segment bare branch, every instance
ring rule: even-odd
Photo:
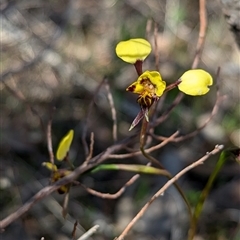
[[[199,35],[196,50],[196,54],[194,60],[192,64],[192,69],[197,68],[201,55],[203,48],[203,44],[204,46],[206,32],[207,26],[206,5],[206,0],[199,0],[199,12],[200,24]]]
[[[2,220],[0,222],[0,230],[2,230],[8,226],[10,224],[16,220],[33,207],[35,203],[36,203],[49,195],[53,192],[60,188],[62,185],[66,185],[74,181],[78,176],[82,174],[101,163],[109,158],[110,154],[111,154],[122,149],[137,136],[136,135],[135,133],[134,135],[125,139],[121,142],[117,144],[113,145],[109,147],[104,151],[93,158],[89,161],[88,165],[84,164],[76,168],[72,173],[61,179],[52,185],[51,186],[47,186],[42,189],[37,193],[27,202],[21,207],[17,210]]]
[[[94,140],[94,134],[95,133],[91,132],[90,140],[89,155],[87,157],[85,161],[85,165],[86,164],[89,162],[93,155]]]
[[[110,105],[112,117],[113,123],[113,128],[112,132],[113,134],[113,139],[115,143],[117,140],[117,118],[116,109],[114,103],[112,94],[110,90],[109,84],[106,78],[105,80],[105,85],[107,92],[107,97]]]
[[[153,201],[159,197],[173,184],[181,177],[187,172],[192,169],[202,164],[211,156],[216,154],[222,150],[223,149],[223,145],[216,145],[214,149],[198,160],[182,170],[171,179],[157,192],[153,195],[153,196],[144,206],[138,213],[131,221],[124,230],[119,236],[120,237],[115,238],[115,240],[123,240],[124,238],[128,233],[137,221],[141,218],[148,208],[153,202]]]
[[[146,39],[150,39],[150,35],[151,33],[153,20],[152,19],[148,19],[147,21],[146,28],[146,32],[145,30],[146,34],[145,35]]]
[[[72,233],[72,239],[74,240],[76,237],[76,232],[78,223],[77,219],[74,224],[73,230]]]
[[[179,92],[179,93],[175,99],[166,111],[158,118],[152,123],[150,125],[151,128],[158,126],[159,124],[163,122],[167,119],[168,119],[169,116],[175,107],[180,103],[183,98],[184,94],[181,92]]]
[[[126,188],[127,187],[133,184],[140,176],[140,174],[135,174],[126,184],[115,193],[114,194],[106,193],[102,193],[87,187],[84,185],[80,183],[81,186],[89,193],[98,197],[106,199],[115,199],[119,197],[125,192]]]
[[[86,240],[90,237],[97,231],[100,226],[98,225],[96,225],[91,228],[79,238],[76,240]]]
[[[174,141],[177,142],[183,141],[187,139],[191,138],[198,134],[201,130],[205,128],[206,126],[212,119],[217,113],[219,109],[220,104],[225,98],[225,96],[221,96],[223,97],[218,97],[213,109],[210,115],[201,126],[194,131],[184,136],[177,137]]]
[[[168,143],[170,142],[174,142],[175,137],[180,133],[178,131],[176,132],[169,137],[165,139],[164,140],[164,141],[158,144],[147,149],[145,149],[145,152],[148,153],[152,152],[158,149],[159,149],[164,146]],[[135,152],[124,154],[111,154],[110,153],[109,158],[120,159],[129,158],[135,156],[142,155],[142,152],[141,151],[137,151]]]
[[[68,212],[68,206],[69,200],[70,190],[70,186],[64,196],[64,199],[62,207],[62,215],[64,219],[65,219]]]
[[[52,144],[52,113],[51,113],[47,126],[47,145],[48,149],[49,157],[51,163],[54,164],[54,156]],[[53,110],[55,110],[54,108]]]

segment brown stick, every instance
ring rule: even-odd
[[[192,69],[197,68],[197,66],[198,66],[202,51],[205,39],[206,32],[207,26],[206,8],[206,0],[199,0],[199,12],[200,24],[199,35],[196,50],[196,54],[194,60],[192,64]]]
[[[192,169],[202,164],[211,156],[218,153],[219,152],[223,149],[223,145],[216,145],[214,149],[198,160],[185,168],[182,170],[171,179],[159,190],[153,196],[144,206],[138,213],[131,221],[124,230],[119,236],[120,237],[115,238],[115,240],[123,240],[124,238],[128,233],[136,222],[141,218],[148,208],[153,202],[155,200],[159,197],[172,185],[181,177],[187,172]]]
[[[80,184],[87,192],[93,195],[97,196],[101,198],[108,199],[115,199],[121,196],[124,192],[126,188],[127,187],[133,184],[140,176],[140,174],[135,174],[128,182],[115,193],[114,194],[106,193],[102,193],[90,188],[89,188],[82,184]]]
[[[109,84],[106,78],[105,82],[105,86],[107,91],[107,96],[111,110],[111,112],[113,123],[113,127],[112,131],[114,143],[115,142],[117,141],[117,116],[116,109],[114,103],[112,94],[110,90]]]
[[[178,131],[176,132],[169,137],[164,139],[163,142],[160,143],[147,149],[145,149],[145,152],[148,153],[152,152],[158,149],[159,149],[164,146],[168,143],[170,142],[174,142],[175,137],[180,133]],[[109,158],[120,159],[129,158],[135,156],[142,155],[142,152],[141,151],[137,151],[135,152],[123,154],[111,154],[110,153]]]

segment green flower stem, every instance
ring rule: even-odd
[[[173,176],[165,169],[159,161],[147,153],[146,153],[144,149],[146,134],[148,123],[144,117],[140,134],[140,149],[144,157],[148,159],[152,164],[157,165],[160,169],[164,170],[161,175],[162,175],[168,178],[168,179],[172,179]],[[179,185],[175,182],[174,185],[183,199],[186,204],[189,214],[189,218],[192,225],[192,215],[191,206],[182,190]]]
[[[194,211],[193,216],[193,220],[191,223],[191,227],[189,231],[189,233],[188,240],[193,240],[194,237],[196,232],[197,226],[198,221],[203,209],[204,203],[212,187],[215,180],[224,164],[226,163],[228,159],[234,156],[237,161],[237,157],[239,154],[239,148],[233,148],[235,149],[231,149],[223,151],[222,152],[212,173],[211,174],[205,187],[201,193],[200,197]]]

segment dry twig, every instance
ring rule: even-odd
[[[148,19],[146,25],[146,32],[145,30],[146,34],[145,35],[146,39],[148,39],[149,41],[151,32],[153,20],[152,19]]]
[[[192,169],[202,164],[211,156],[216,154],[222,150],[223,149],[223,145],[216,145],[214,149],[210,152],[206,153],[207,154],[195,162],[191,164],[182,170],[171,179],[159,190],[153,196],[144,206],[138,213],[131,221],[124,230],[119,236],[120,237],[115,238],[115,240],[123,240],[124,238],[132,228],[137,221],[141,218],[148,208],[153,202],[153,201],[159,197],[173,184],[181,177],[187,172]]]
[[[163,142],[160,143],[147,149],[145,149],[145,152],[148,153],[152,152],[158,149],[159,149],[164,146],[168,143],[170,142],[174,142],[175,137],[180,133],[177,131],[169,137],[164,139]],[[111,154],[110,153],[109,158],[120,159],[128,158],[140,155],[143,153],[141,151],[137,151],[135,152],[124,154]]]
[[[76,240],[86,240],[96,232],[100,226],[98,225],[96,225],[91,228],[79,238]]]
[[[102,193],[87,187],[84,185],[80,183],[81,186],[89,193],[98,197],[102,198],[111,199],[115,199],[121,196],[124,192],[126,188],[127,187],[133,184],[140,176],[140,174],[135,174],[126,184],[115,193],[114,194],[106,193]]]
[[[180,103],[183,98],[184,94],[180,92],[179,93],[178,95],[177,95],[175,99],[165,112],[158,118],[152,123],[150,124],[150,128],[153,128],[157,126],[163,122],[167,119],[168,119],[169,116],[175,107]]]
[[[86,164],[86,166],[92,157],[93,155],[94,139],[94,134],[95,133],[91,132],[90,140],[89,153],[89,154],[86,159],[84,164]]]
[[[76,232],[78,223],[77,219],[74,224],[73,230],[72,233],[72,239],[74,240],[76,237]]]
[[[48,149],[49,157],[51,163],[54,164],[54,156],[52,142],[52,115],[53,115],[51,112],[50,116],[47,126],[47,134],[46,132],[47,138],[47,145]],[[54,108],[53,111],[55,110]]]
[[[113,123],[113,127],[112,131],[114,143],[115,142],[117,141],[117,116],[115,107],[112,94],[110,90],[109,84],[106,78],[105,80],[105,85],[107,92],[107,96],[111,110],[111,112]]]
[[[200,59],[204,44],[206,32],[207,26],[206,6],[206,0],[199,0],[199,10],[200,26],[198,40],[196,50],[196,54],[194,60],[192,64],[192,69],[197,68]]]

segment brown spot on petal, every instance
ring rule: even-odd
[[[126,90],[127,91],[134,92],[134,91],[136,88],[136,86],[134,85],[129,86]]]

